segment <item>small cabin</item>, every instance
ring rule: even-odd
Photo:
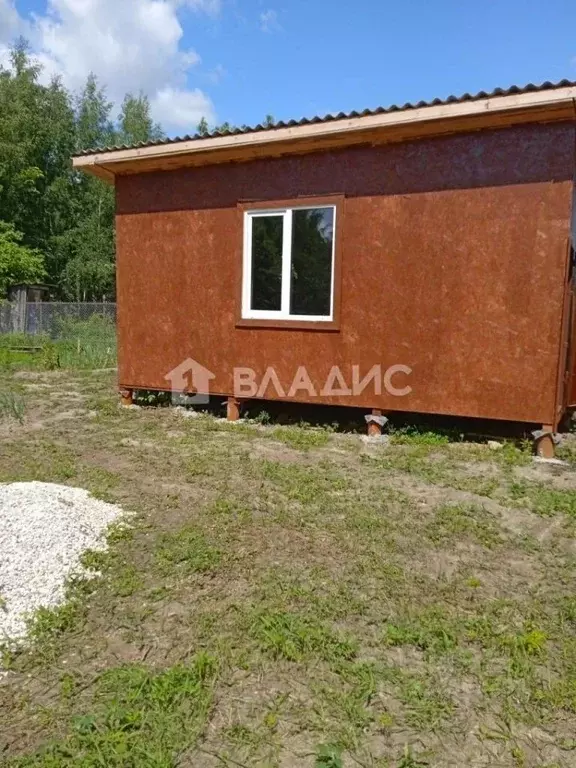
[[[205,390],[228,398],[230,419],[236,417],[243,401],[252,398],[353,406],[367,410],[367,420],[376,433],[385,413],[396,411],[523,422],[538,427],[543,452],[551,452],[551,437],[576,398],[573,333],[574,302],[572,250],[576,132],[576,84],[566,81],[377,109],[167,140],[134,147],[97,148],[74,157],[74,166],[116,185],[119,384],[128,403],[134,389],[174,390],[198,394]]]
[[[10,322],[10,331],[16,333],[34,332],[34,327],[31,328],[30,317],[28,310],[28,305],[49,301],[51,286],[44,284],[36,284],[22,283],[9,286],[7,290],[7,298],[11,305],[9,318]]]
[[[49,300],[51,286],[44,284],[16,284],[9,287],[7,293],[8,301],[16,303],[31,303],[44,302]]]

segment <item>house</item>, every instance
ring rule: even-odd
[[[568,408],[576,404],[576,387],[571,329],[574,301],[572,278],[573,181],[576,168],[576,83],[564,81],[351,113],[124,147],[93,149],[74,158],[74,166],[116,185],[119,383],[127,403],[134,389],[169,389],[170,373],[188,359],[210,371],[211,392],[228,398],[230,418],[236,418],[243,398],[254,397],[355,406],[367,410],[370,430],[377,432],[385,412],[402,411],[523,422],[538,426],[539,452],[552,453],[552,436]],[[182,379],[179,388],[194,392],[194,382]]]

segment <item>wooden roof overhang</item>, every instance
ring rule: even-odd
[[[268,158],[336,149],[356,145],[375,145],[449,134],[540,122],[568,121],[576,119],[576,84],[565,87],[493,96],[466,101],[436,104],[375,114],[347,117],[269,129],[173,141],[145,146],[96,151],[74,157],[73,166],[113,184],[117,175],[176,169],[211,164],[248,161],[257,158]]]

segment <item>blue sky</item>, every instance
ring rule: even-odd
[[[10,31],[27,34],[50,72],[60,72],[69,86],[75,88],[92,68],[108,86],[112,98],[117,101],[126,89],[148,91],[156,114],[172,132],[185,133],[202,111],[212,120],[253,124],[269,113],[280,119],[386,105],[508,85],[576,77],[576,3],[572,0],[415,0],[403,3],[373,0],[354,3],[330,0],[51,0],[11,0],[0,0],[0,44],[5,43]]]
[[[228,74],[212,92],[220,117],[234,121],[252,123],[269,111],[280,119],[385,105],[549,79],[576,78],[576,3],[572,0],[417,0],[402,3],[385,0],[360,0],[356,4],[337,0],[294,0],[275,7],[279,27],[263,34],[256,21],[265,6],[257,1],[238,0],[231,13],[223,12],[221,20],[205,33],[208,44],[199,49],[208,65],[222,64]]]

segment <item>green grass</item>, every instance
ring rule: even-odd
[[[166,573],[176,570],[183,573],[206,573],[213,572],[221,563],[221,553],[214,547],[210,546],[202,532],[190,526],[187,526],[174,533],[166,534],[161,537],[156,553],[156,560],[160,570]]]
[[[442,446],[447,445],[450,441],[449,435],[444,433],[422,429],[415,427],[406,427],[391,430],[391,444],[406,445]]]
[[[330,744],[322,744],[317,747],[315,759],[315,768],[343,768],[342,753],[342,749],[338,745]]]
[[[10,418],[22,423],[24,419],[25,409],[25,400],[19,393],[11,391],[0,392],[0,420],[7,418],[10,419]]]
[[[309,618],[287,613],[271,613],[265,612],[257,615],[252,624],[251,633],[262,649],[274,658],[281,658],[295,662],[317,658],[330,664],[353,658],[356,652],[355,644],[352,640]]]
[[[384,630],[384,641],[391,646],[413,645],[428,654],[434,656],[453,651],[457,648],[459,640],[452,621],[446,619],[442,608],[438,606],[414,617],[407,617],[402,620],[392,620],[386,623]]]
[[[301,450],[306,450],[323,446],[327,444],[329,440],[329,435],[327,431],[316,428],[312,428],[304,426],[287,426],[275,428],[272,432],[273,439],[278,440],[288,445],[293,448]]]
[[[116,365],[116,334],[114,322],[94,314],[90,319],[82,321],[70,319],[62,320],[56,330],[56,338],[52,339],[46,335],[14,334],[0,334],[0,371],[30,370],[87,369],[109,368]]]
[[[299,426],[231,426],[212,417],[186,419],[169,408],[117,409],[114,375],[77,370],[39,373],[31,382],[0,373],[0,386],[26,396],[26,420],[6,430],[0,442],[0,481],[39,480],[80,486],[131,511],[127,523],[110,528],[107,551],[86,551],[82,562],[92,578],[70,582],[65,605],[39,612],[31,622],[31,647],[5,653],[11,672],[0,685],[0,752],[8,766],[201,766],[360,765],[375,768],[438,768],[455,760],[514,768],[544,765],[570,768],[575,752],[570,736],[576,729],[576,564],[571,545],[576,474],[572,467],[554,469],[533,465],[523,446],[507,443],[499,450],[432,432],[405,429],[387,447],[368,448],[353,436]]]
[[[199,654],[185,664],[179,664],[159,671],[135,664],[109,669],[99,676],[90,707],[71,718],[67,736],[50,743],[33,755],[14,760],[7,764],[19,768],[60,768],[64,766],[108,767],[169,768],[175,765],[178,755],[193,744],[203,728],[209,710],[216,673],[215,660],[206,654]]]
[[[544,516],[549,516],[560,513],[564,514],[572,518],[576,518],[576,490],[559,490],[550,488],[540,483],[518,480],[511,484],[509,492],[511,499],[518,505],[526,506],[535,513]]]
[[[492,548],[503,542],[500,525],[482,506],[470,504],[445,504],[439,506],[435,511],[433,520],[424,528],[424,532],[428,535],[433,542],[446,546],[450,542],[461,542],[467,539],[474,541],[488,548]]]

